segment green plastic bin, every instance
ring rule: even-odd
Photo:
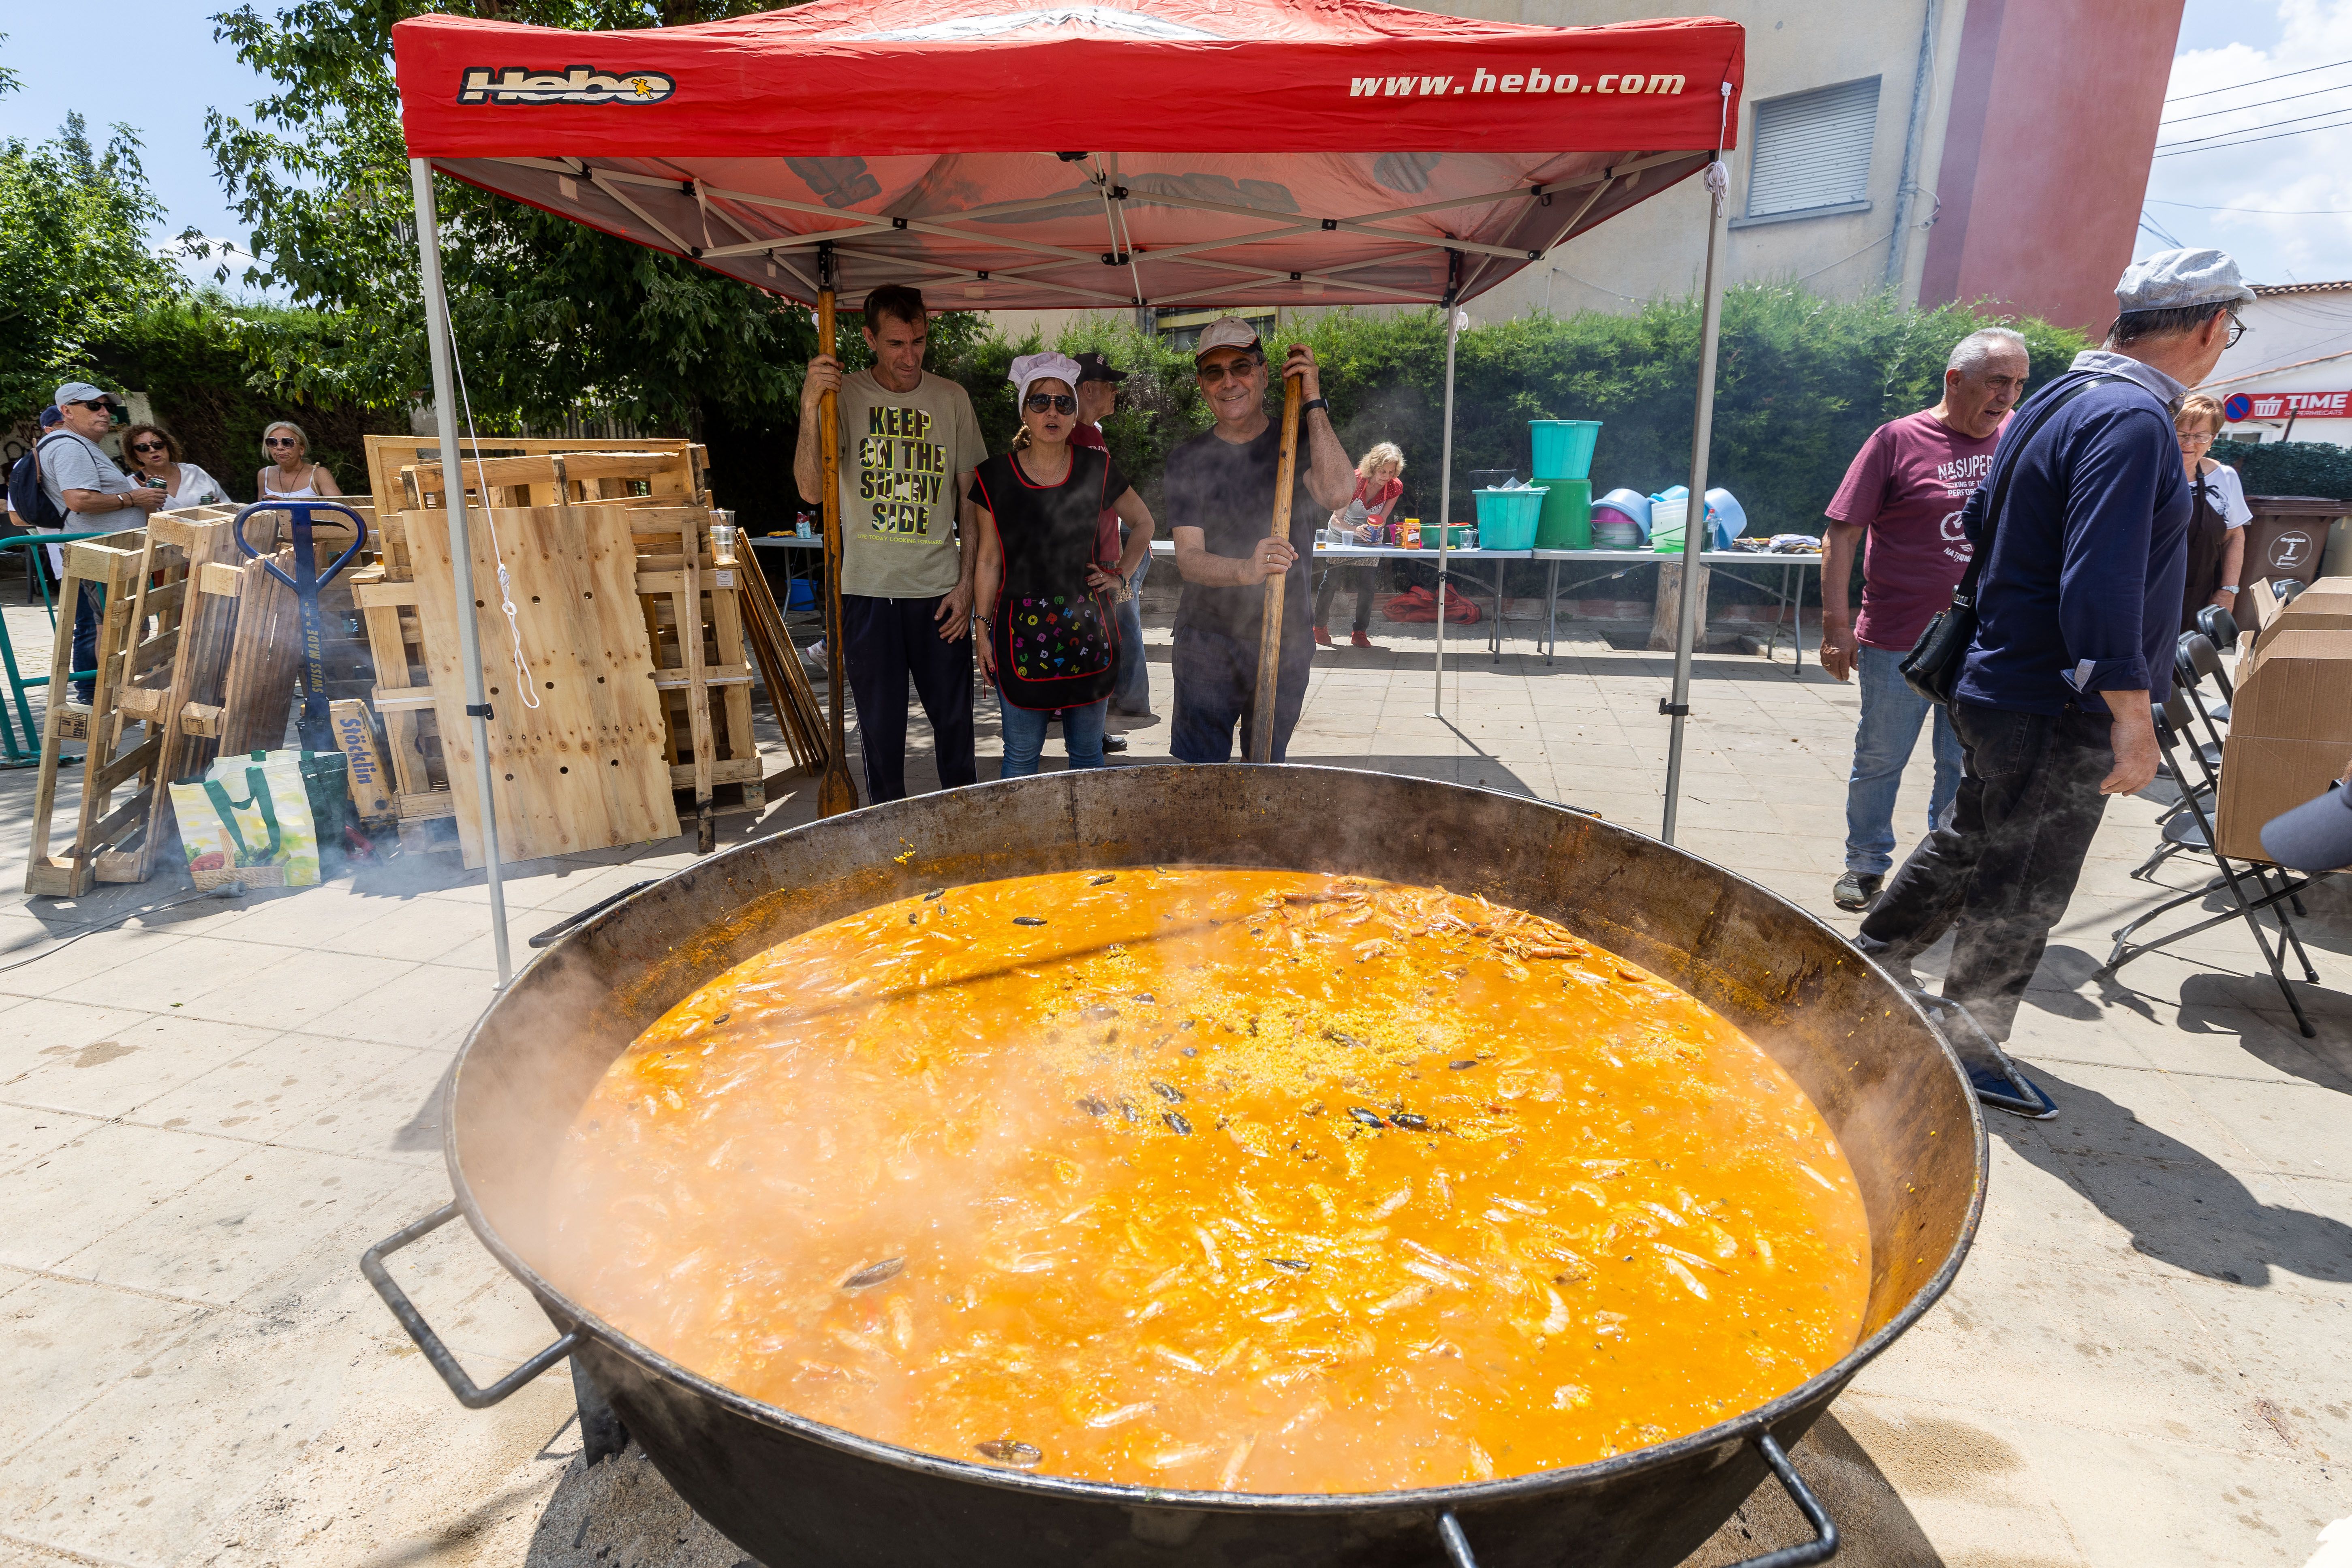
[[[1591,514],[1592,483],[1589,479],[1538,478],[1531,484],[1549,488],[1538,523],[1533,547],[1541,550],[1590,548],[1591,543]]]

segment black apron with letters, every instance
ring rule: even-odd
[[[1086,569],[1097,560],[1098,519],[1103,509],[1128,488],[1102,449],[1072,447],[1070,473],[1059,486],[1037,485],[1010,453],[988,458],[975,471],[971,499],[992,515],[1003,559],[1003,580],[990,628],[1000,690],[1012,706],[1034,711],[1083,707],[1108,697],[1114,684],[1116,637],[1103,596],[1088,587]]]

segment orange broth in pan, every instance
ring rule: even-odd
[[[1172,868],[1064,873],[961,887],[839,919],[743,962],[671,1009],[612,1065],[565,1139],[553,1277],[570,1295],[652,1349],[740,1393],[873,1439],[981,1463],[1177,1489],[1334,1493],[1453,1484],[1582,1463],[1695,1431],[1753,1407],[1829,1366],[1856,1343],[1866,1298],[1869,1240],[1854,1176],[1818,1111],[1779,1065],[1725,1019],[1653,974],[1533,916],[1434,889],[1300,873]]]

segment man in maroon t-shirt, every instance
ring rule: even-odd
[[[1903,773],[1929,710],[1934,707],[1935,777],[1928,814],[1930,826],[1951,803],[1962,772],[1961,750],[1948,713],[1911,691],[1898,667],[1935,613],[1948,605],[1972,552],[1960,524],[1961,510],[1990,468],[2000,427],[2023,390],[2030,368],[2026,340],[2008,328],[1989,328],[1964,337],[1948,357],[1943,400],[1933,407],[1882,426],[1867,439],[1825,511],[1831,522],[1824,540],[1822,666],[1841,682],[1860,670],[1861,714],[1847,799],[1845,868],[1832,892],[1841,910],[1864,910],[1881,889],[1894,857],[1893,816]],[[1847,589],[1856,539],[1864,536],[1863,606],[1859,620],[1849,620]]]

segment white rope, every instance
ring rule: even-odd
[[[541,705],[520,634],[517,607],[512,599],[509,571],[503,560],[479,443],[465,383],[453,321],[449,331],[452,365],[465,416],[467,431],[477,466],[477,487],[481,501],[480,510],[488,529],[503,611],[508,620],[514,663],[525,707],[536,710]],[[462,489],[462,471],[454,478]],[[466,613],[467,607],[461,605],[458,613]]]
[[[1722,158],[1722,151],[1727,137],[1727,119],[1732,86],[1727,79],[1720,84],[1720,103],[1718,133],[1714,159],[1707,165],[1703,177],[1706,189],[1711,193],[1715,216],[1721,216],[1725,211],[1729,189],[1729,172]]]

